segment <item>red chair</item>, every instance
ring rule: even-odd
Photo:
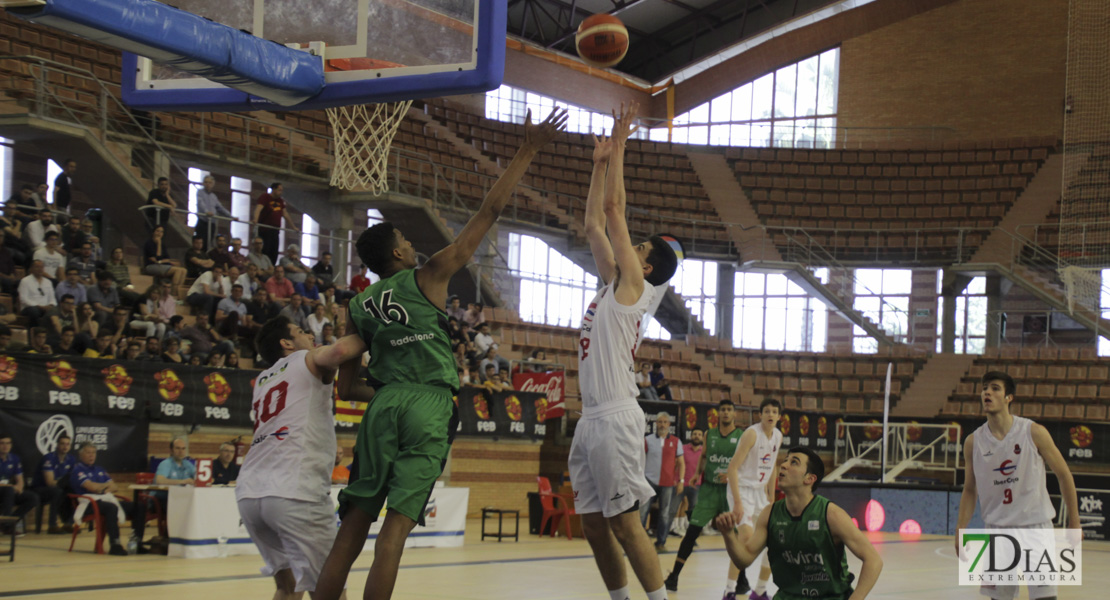
[[[565,524],[565,529],[568,540],[572,538],[570,522],[570,516],[575,515],[575,511],[571,506],[570,496],[553,492],[548,478],[542,476],[537,478],[541,503],[543,510],[540,529],[541,535],[550,520],[551,524],[551,537],[555,536],[561,522]],[[562,500],[563,509],[558,508],[557,500]]]
[[[74,509],[76,509],[81,498],[85,498],[89,500],[89,509],[86,510],[80,522],[73,525],[73,530],[69,552],[72,552],[78,535],[83,526],[87,524],[94,529],[96,534],[95,549],[95,554],[104,554],[103,543],[106,533],[103,519],[96,501],[92,497],[78,494],[67,494],[72,502]]]

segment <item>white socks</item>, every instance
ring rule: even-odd
[[[736,591],[736,587],[737,583],[735,579],[730,578],[725,585],[725,593],[733,593]]]
[[[653,592],[647,592],[648,600],[667,600],[668,597],[666,588],[664,586]]]
[[[630,593],[629,588],[630,587],[626,586],[622,588],[617,590],[609,590],[609,593],[611,600],[630,600]]]

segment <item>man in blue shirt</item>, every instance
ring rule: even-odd
[[[156,485],[194,485],[196,476],[196,468],[193,462],[185,458],[187,453],[187,442],[182,438],[174,438],[170,445],[171,457],[163,461],[157,466],[155,481]]]
[[[71,485],[79,494],[112,494],[118,491],[118,487],[102,467],[95,465],[97,449],[94,444],[87,442],[81,445],[78,454],[79,461],[75,466],[71,475]],[[110,545],[109,555],[126,556],[128,551],[120,544],[119,511],[121,507],[126,515],[133,512],[132,502],[119,498],[118,504],[104,500],[97,500],[96,504],[103,519]],[[143,523],[145,516],[145,510],[142,515],[134,515],[132,523]]]
[[[40,499],[41,504],[49,507],[48,532],[52,534],[62,534],[71,532],[71,528],[65,527],[69,523],[63,522],[61,527],[55,524],[58,520],[69,521],[69,517],[63,517],[61,510],[65,503],[70,474],[77,462],[76,457],[70,454],[71,440],[67,435],[63,434],[57,439],[55,451],[47,454],[42,457],[32,481],[33,490]],[[39,511],[36,526],[36,533],[41,533],[43,511]]]
[[[11,452],[13,443],[11,436],[5,433],[0,433],[0,516],[13,516],[19,519],[39,505],[39,497],[32,492],[25,490],[22,464],[18,456]]]

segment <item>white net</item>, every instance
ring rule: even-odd
[[[333,130],[334,144],[334,160],[330,185],[347,190],[365,190],[377,195],[388,190],[387,166],[391,143],[412,102],[412,100],[400,102],[346,106],[326,109]]]
[[[1097,311],[1101,308],[1102,290],[1101,270],[1110,267],[1110,22],[1107,18],[1106,3],[1087,0],[1071,0],[1069,4],[1068,49],[1064,125],[1064,178],[1062,190],[1059,242],[1059,275],[1066,285],[1070,311],[1084,310]]]

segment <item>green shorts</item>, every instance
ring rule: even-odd
[[[718,515],[730,511],[728,500],[728,486],[724,484],[716,484],[707,482],[702,484],[699,490],[697,501],[690,518],[690,525],[704,528],[714,520]]]
[[[436,480],[442,473],[458,423],[457,409],[450,390],[438,387],[408,384],[390,384],[378,391],[366,411],[358,431],[350,484],[339,493],[339,513],[341,518],[352,504],[367,513],[375,522],[385,506],[423,525],[423,512]]]

